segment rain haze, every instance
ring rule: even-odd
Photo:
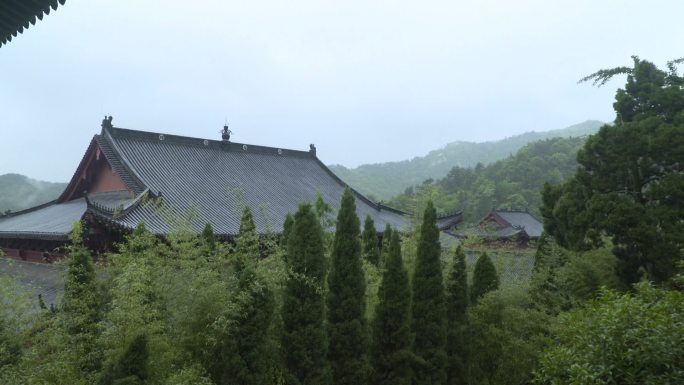
[[[682,56],[684,2],[675,1],[434,1],[408,2],[386,1],[161,1],[67,0],[66,4],[0,49],[0,173],[20,173],[39,180],[68,181],[106,113],[117,127],[215,139],[227,120],[236,142],[305,150],[314,142],[322,162],[353,167],[360,164],[410,159],[454,141],[482,141],[498,139],[525,132],[558,129],[590,119],[613,120],[612,102],[615,89],[625,83],[621,76],[599,89],[576,80],[601,68],[630,65],[633,54],[664,68],[666,61]]]

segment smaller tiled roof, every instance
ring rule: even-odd
[[[515,229],[524,230],[527,235],[531,238],[539,238],[543,231],[543,223],[540,221],[527,211],[517,211],[495,210],[493,212]]]
[[[463,217],[462,215],[463,211],[455,212],[439,216],[437,219],[437,225],[440,230],[447,230],[452,229],[462,222]]]
[[[59,204],[53,202],[30,209],[14,213],[0,217],[0,238],[38,239],[55,240],[67,240],[74,222],[80,220],[88,208],[84,197],[67,202]]]

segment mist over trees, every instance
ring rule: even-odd
[[[411,212],[415,211],[417,202],[427,198],[431,199],[440,213],[452,212],[462,210],[466,222],[476,222],[485,216],[492,208],[511,209],[526,209],[538,216],[542,200],[541,190],[545,182],[560,184],[575,173],[577,165],[576,154],[587,138],[581,137],[553,138],[527,144],[514,155],[486,166],[480,164],[473,168],[453,167],[444,178],[437,180],[428,180],[419,185],[408,188],[401,194],[391,199],[388,204]]]
[[[39,181],[34,180],[19,174],[6,174],[0,176],[0,214],[9,211],[18,211],[51,201],[57,198],[66,187],[67,183],[55,183]]]
[[[453,167],[468,169],[474,168],[479,164],[485,166],[511,156],[530,143],[554,138],[583,137],[595,133],[603,123],[598,121],[587,121],[563,129],[539,132],[529,132],[500,140],[480,143],[464,142],[460,141],[447,144],[442,148],[434,150],[424,156],[418,156],[412,159],[403,161],[361,165],[355,168],[349,168],[339,165],[330,165],[331,170],[351,186],[374,199],[386,201],[401,193],[411,186],[418,185],[429,179],[435,180],[445,178]]]

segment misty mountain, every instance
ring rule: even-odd
[[[4,213],[8,210],[15,211],[26,209],[56,199],[66,187],[68,183],[57,183],[38,181],[19,174],[5,174],[0,176],[0,213]]]
[[[426,197],[430,197],[438,211],[444,213],[462,210],[466,222],[474,223],[480,220],[493,208],[516,210],[529,210],[532,214],[540,216],[539,208],[542,204],[541,193],[544,183],[560,184],[575,173],[578,165],[576,158],[577,152],[585,145],[586,137],[557,137],[532,142],[524,146],[513,155],[485,166],[472,168],[453,167],[443,179],[410,187],[389,201],[388,205],[413,213]]]
[[[407,187],[419,184],[428,179],[439,179],[445,177],[453,167],[460,167],[465,168],[474,167],[479,163],[486,165],[513,155],[526,144],[536,141],[557,137],[581,137],[595,133],[605,123],[598,121],[591,120],[562,129],[540,132],[529,132],[500,140],[480,143],[458,141],[450,143],[441,149],[435,150],[422,157],[416,157],[410,160],[362,165],[351,169],[338,165],[330,166],[331,170],[355,189],[376,199],[387,200],[404,191]]]

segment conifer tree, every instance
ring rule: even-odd
[[[360,385],[367,382],[367,335],[365,315],[365,277],[362,269],[359,219],[356,214],[355,197],[348,187],[342,197],[341,205],[337,219],[336,229],[331,256],[331,266],[328,278],[328,290],[327,305],[329,340],[329,348],[328,355],[331,367],[333,384],[338,385]]]
[[[291,231],[294,223],[294,219],[291,213],[288,213],[285,219],[283,226],[283,231],[281,241],[281,245],[286,248],[288,243],[288,238]]]
[[[375,385],[409,385],[411,381],[411,347],[410,324],[410,291],[408,273],[403,264],[398,233],[391,234],[391,240],[387,250],[387,257],[385,261],[385,268],[378,293],[379,302],[376,308],[373,323],[373,340],[371,354],[371,359],[373,370],[371,383]]]
[[[222,348],[221,356],[222,358],[220,373],[215,372],[213,376],[218,384],[268,385],[272,383],[270,365],[269,338],[275,303],[274,294],[257,274],[257,261],[259,256],[258,237],[253,219],[249,208],[245,208],[238,236],[236,240],[238,257],[241,264],[237,272],[238,284],[238,292],[235,297],[237,311],[231,320],[232,331],[226,337],[226,343]]]
[[[147,334],[141,333],[134,338],[112,368],[106,371],[100,383],[104,385],[142,384],[147,379],[148,371],[147,367],[149,354],[148,349]]]
[[[294,224],[288,238],[287,258],[289,273],[283,296],[282,318],[283,326],[282,346],[284,367],[283,372],[286,385],[325,385],[329,383],[329,367],[326,359],[327,353],[327,341],[324,323],[324,285],[327,267],[324,254],[323,233],[318,217],[309,203],[301,204],[294,218]]]
[[[213,374],[217,384],[271,385],[272,381],[271,374],[270,330],[274,312],[275,300],[273,293],[263,281],[256,274],[254,264],[257,263],[253,260],[248,262],[244,269],[239,275],[239,292],[236,297],[237,309],[236,318],[232,319],[232,329],[230,334],[226,336],[227,341],[221,353],[221,372]]]
[[[98,323],[100,319],[100,299],[91,254],[84,244],[84,231],[82,222],[75,222],[70,236],[72,244],[69,249],[70,259],[65,279],[64,293],[61,306],[60,320],[70,340],[70,345],[74,348],[77,355],[79,369],[87,371],[93,371],[97,369],[100,361],[98,350],[94,344],[98,333]]]
[[[377,266],[379,263],[380,252],[378,246],[378,240],[375,228],[374,222],[370,215],[367,215],[364,224],[364,229],[362,235],[363,257],[369,262]]]
[[[490,291],[497,290],[499,286],[499,278],[495,266],[485,251],[478,259],[475,265],[473,276],[473,280],[471,292],[471,303],[475,304],[483,295]]]
[[[260,254],[259,247],[259,237],[257,233],[255,224],[252,212],[249,206],[245,206],[243,212],[239,229],[239,235],[236,240],[236,251],[243,256],[249,256],[254,259],[258,259]]]
[[[465,254],[459,244],[454,253],[451,268],[447,277],[446,288],[447,332],[447,383],[450,385],[457,385],[466,384],[466,361],[467,347],[468,343],[466,339],[467,333],[467,314],[468,298],[467,275],[465,258]]]
[[[213,228],[211,223],[207,223],[204,228],[202,232],[201,238],[203,241],[207,253],[213,254],[216,250],[216,239]]]
[[[389,223],[387,223],[383,234],[380,259],[380,263],[383,264],[386,260],[390,249],[390,245],[393,231]]]
[[[412,283],[413,294],[412,313],[413,353],[423,361],[421,365],[417,365],[414,371],[414,384],[425,384],[442,385],[446,383],[446,312],[440,255],[441,249],[439,242],[439,231],[436,225],[436,211],[431,201],[428,201],[424,214],[419,237]]]

